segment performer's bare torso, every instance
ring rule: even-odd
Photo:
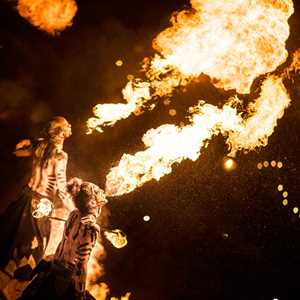
[[[61,200],[65,199],[67,195],[66,190],[66,171],[68,156],[63,150],[56,150],[52,156],[48,159],[47,164],[41,164],[41,158],[34,153],[33,160],[32,171],[32,175],[28,184],[28,185],[32,191],[37,193],[43,197],[53,200],[57,196],[61,198]]]

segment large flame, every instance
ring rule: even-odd
[[[226,1],[210,0],[190,0],[194,11],[183,11],[174,16],[171,21],[173,26],[159,34],[154,41],[154,48],[160,52],[162,56],[156,55],[152,62],[150,71],[157,73],[164,73],[164,70],[177,69],[185,77],[197,77],[203,73],[215,79],[214,83],[217,87],[225,89],[234,89],[243,94],[249,93],[253,81],[257,76],[273,71],[286,60],[288,54],[285,48],[285,42],[289,35],[288,19],[293,12],[293,4],[291,0],[230,0]]]
[[[243,126],[234,130],[229,133],[229,137],[227,141],[231,148],[231,156],[239,150],[253,150],[257,147],[262,146],[266,146],[268,143],[268,139],[272,134],[277,124],[278,119],[282,118],[284,111],[289,105],[291,101],[286,89],[283,84],[281,77],[271,76],[263,82],[260,97],[254,102],[250,104],[248,108],[249,116],[247,119],[243,121]]]
[[[63,31],[67,27],[72,25],[72,20],[75,15],[77,10],[77,6],[75,0],[18,0],[17,8],[19,13],[22,17],[26,19],[33,25],[51,34],[54,34]]]
[[[192,124],[182,127],[180,127],[170,124],[163,125],[155,129],[149,130],[143,137],[143,143],[145,144],[146,150],[138,152],[134,155],[124,154],[119,162],[118,166],[112,168],[107,176],[106,187],[106,194],[112,196],[120,195],[131,192],[136,188],[153,179],[158,180],[163,176],[170,173],[174,163],[179,163],[186,158],[194,161],[199,157],[202,147],[210,140],[212,136],[221,133],[228,137],[227,143],[232,147],[231,154],[234,154],[237,150],[246,149],[253,149],[258,146],[265,145],[269,137],[274,130],[278,119],[282,117],[284,110],[290,103],[290,98],[284,86],[280,77],[270,76],[263,82],[261,93],[258,99],[254,102],[250,104],[248,109],[251,114],[247,119],[243,119],[241,115],[235,107],[240,100],[234,97],[220,109],[212,105],[200,102],[198,106],[190,109],[192,114],[190,118]]]
[[[102,126],[112,126],[119,120],[127,117],[134,111],[154,107],[148,103],[153,97],[170,95],[176,87],[185,85],[198,78],[202,74],[209,75],[214,85],[225,90],[234,89],[239,93],[248,94],[254,79],[263,74],[273,71],[286,60],[288,54],[285,48],[285,43],[289,35],[288,19],[294,11],[292,0],[230,0],[226,1],[210,0],[191,0],[192,9],[182,11],[174,15],[171,20],[172,26],[163,31],[154,39],[153,46],[159,53],[155,54],[153,58],[146,58],[143,69],[147,78],[146,82],[139,82],[144,88],[141,96],[140,89],[130,88],[130,94],[123,95],[126,100],[127,104],[99,104],[94,109],[94,117],[88,121],[89,133],[96,129],[102,133]],[[125,90],[131,87],[133,83],[129,82]]]

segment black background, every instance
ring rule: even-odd
[[[222,161],[227,152],[222,136],[214,138],[196,162],[186,161],[174,167],[172,173],[158,182],[152,181],[130,194],[110,199],[109,208],[111,226],[120,228],[127,233],[129,245],[119,251],[105,242],[107,257],[104,263],[107,274],[101,279],[108,283],[113,295],[119,295],[132,291],[132,299],[140,300],[191,299],[229,299],[233,300],[288,299],[299,299],[300,291],[299,274],[300,252],[300,218],[292,212],[292,207],[299,206],[300,184],[299,138],[300,128],[299,79],[286,83],[292,98],[292,104],[278,124],[266,147],[252,153],[237,156],[238,167],[232,174],[222,170]],[[37,136],[43,125],[50,117],[57,114],[65,116],[73,125],[73,135],[64,146],[70,157],[68,176],[79,176],[103,186],[110,167],[116,164],[123,153],[133,153],[143,149],[141,137],[148,129],[166,123],[178,123],[184,120],[186,109],[202,98],[213,104],[219,104],[219,99],[226,99],[228,94],[216,90],[204,76],[200,84],[192,84],[185,93],[178,92],[170,106],[164,106],[162,100],[153,111],[121,121],[101,135],[95,133],[87,137],[85,123],[96,103],[121,102],[121,89],[125,86],[127,74],[138,74],[140,64],[145,56],[154,54],[150,42],[162,30],[168,26],[172,12],[188,7],[188,1],[179,0],[125,1],[82,0],[77,2],[79,8],[72,27],[54,37],[37,30],[18,15],[14,1],[2,1],[0,5],[0,161],[0,193],[2,210],[16,197],[28,178],[30,171],[30,159],[17,159],[11,154],[17,141],[23,138]],[[295,6],[295,14],[290,18],[291,34],[286,46],[290,52],[300,47],[300,6],[298,2]],[[285,167],[257,169],[257,163],[266,160],[282,161]],[[282,206],[282,195],[277,190],[278,184],[282,184],[289,193],[289,204],[286,208]],[[168,115],[169,108],[175,108],[178,113],[175,118]],[[114,65],[117,59],[125,60],[121,69]],[[151,216],[150,222],[143,222],[143,215]]]

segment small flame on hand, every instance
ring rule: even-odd
[[[126,246],[128,242],[127,243],[127,238],[125,234],[120,230],[118,229],[114,229],[116,230],[106,231],[104,233],[105,237],[109,240],[114,247],[119,249],[124,247]]]

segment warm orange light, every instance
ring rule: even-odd
[[[145,222],[149,222],[150,220],[150,216],[146,215],[143,217],[143,219]]]
[[[123,65],[123,61],[121,60],[117,60],[115,63],[116,66],[121,67]]]
[[[262,163],[258,163],[257,166],[257,167],[260,171],[263,167],[263,164]]]
[[[279,184],[277,188],[278,190],[279,191],[283,191],[283,185],[281,184],[280,185]]]
[[[231,158],[225,158],[223,161],[223,166],[224,170],[229,171],[230,171],[234,170],[237,166],[237,164],[235,160]]]
[[[296,214],[299,212],[299,208],[298,207],[294,207],[293,209],[293,213]]]
[[[278,169],[279,168],[282,168],[283,166],[283,164],[280,160],[277,164]]]
[[[40,29],[45,31],[51,34],[54,34],[63,31],[67,27],[72,25],[72,20],[75,15],[77,11],[77,6],[75,0],[18,0],[17,8],[20,15],[26,19],[32,24]]]
[[[284,191],[282,195],[283,195],[284,198],[288,197],[288,192],[286,191]]]
[[[127,114],[119,114],[112,111],[110,119],[103,117],[94,112],[95,116],[94,120],[87,123],[90,131],[107,126],[112,126],[119,120],[126,118],[138,108],[147,109],[153,109],[154,100],[158,100],[162,96],[170,96],[177,87],[184,86],[199,79],[199,75],[206,74],[212,79],[212,83],[218,88],[228,90],[234,90],[242,94],[248,94],[254,80],[259,76],[273,71],[286,60],[288,54],[285,48],[285,43],[289,35],[289,28],[288,19],[294,11],[292,0],[230,0],[226,1],[206,0],[190,0],[193,10],[185,10],[173,15],[171,22],[171,26],[159,34],[153,41],[153,46],[157,53],[152,57],[145,58],[143,68],[146,78],[143,84],[148,84],[149,97],[138,97],[134,89],[132,95],[133,99],[124,97],[128,103]],[[282,117],[284,109],[288,106],[289,97],[285,97],[284,87],[279,78],[273,78],[265,81],[261,97],[247,109],[248,117],[238,133],[234,130],[229,142],[233,144],[232,154],[246,146],[247,151],[259,146],[265,146],[270,135],[273,131],[278,119]],[[134,78],[131,75],[128,80],[133,82]],[[150,105],[149,100],[153,100]]]
[[[287,206],[288,204],[288,200],[286,199],[285,198],[282,202],[283,206]]]
[[[274,167],[276,167],[277,164],[276,161],[272,160],[271,162],[271,166]]]
[[[176,116],[177,112],[175,109],[170,109],[169,111],[169,115],[172,116]]]

